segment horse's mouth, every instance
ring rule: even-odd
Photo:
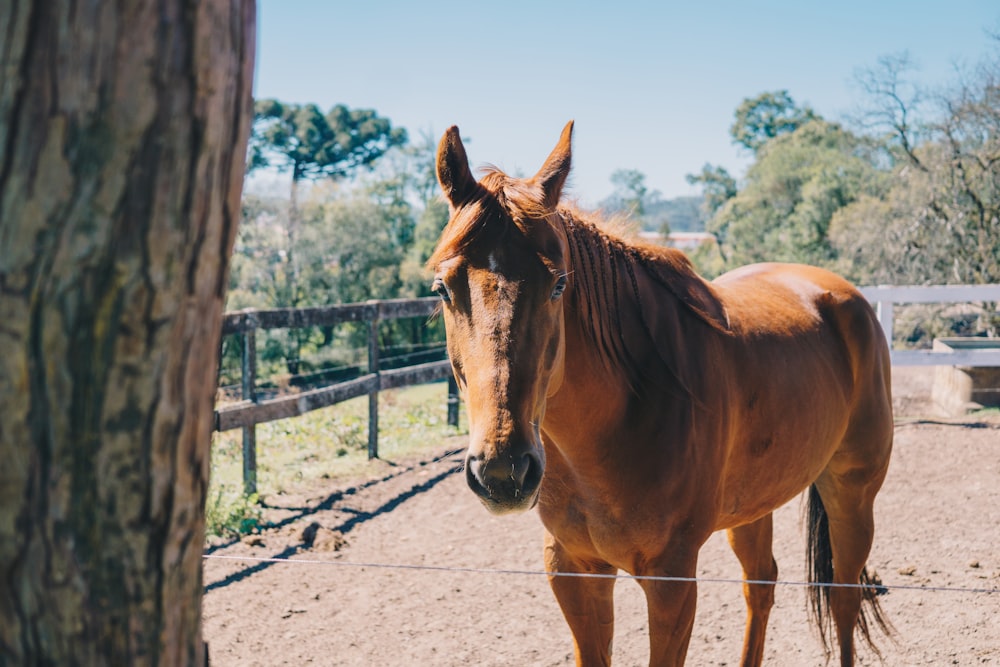
[[[529,511],[537,505],[539,497],[539,489],[536,488],[532,493],[527,496],[521,495],[515,498],[499,498],[490,494],[484,495],[476,490],[476,493],[480,500],[489,512],[498,516],[502,515],[522,513]]]

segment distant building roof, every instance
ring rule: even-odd
[[[638,237],[647,242],[654,243],[684,250],[689,250],[697,248],[706,243],[715,243],[716,240],[713,234],[705,232],[672,232],[665,238],[662,233],[653,231],[641,231]]]

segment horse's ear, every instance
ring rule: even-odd
[[[574,121],[570,120],[564,128],[556,146],[550,154],[541,168],[533,179],[540,184],[544,193],[544,203],[549,209],[554,209],[558,203],[564,186],[569,174],[571,165],[571,146]]]
[[[453,207],[457,207],[469,199],[476,190],[477,185],[469,167],[468,160],[457,126],[452,126],[445,133],[439,143],[437,152],[436,163],[437,177],[442,189],[443,193]]]

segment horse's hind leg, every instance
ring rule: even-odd
[[[773,527],[772,515],[769,514],[755,522],[728,530],[727,533],[730,545],[742,565],[745,581],[776,581],[778,573],[772,550]],[[742,667],[757,667],[763,663],[764,641],[770,611],[774,602],[774,584],[744,584],[743,588],[747,609],[747,620],[741,662]]]
[[[843,302],[833,314],[853,362],[854,387],[857,393],[853,398],[848,424],[843,438],[826,467],[809,491],[809,556],[812,581],[844,585],[830,588],[814,588],[810,590],[815,616],[826,644],[824,613],[828,611],[835,627],[839,645],[841,666],[851,666],[854,661],[854,630],[860,628],[862,638],[878,653],[870,635],[869,621],[873,621],[888,634],[889,627],[881,614],[874,588],[858,586],[869,582],[864,569],[874,537],[874,500],[885,478],[892,450],[893,428],[889,350],[874,314],[861,297]]]
[[[851,584],[843,587],[834,586],[828,590],[829,610],[836,630],[842,666],[854,665],[854,629],[860,626],[864,638],[873,649],[867,622],[858,623],[863,600],[871,603],[875,621],[887,629],[881,619],[880,611],[872,591],[865,592],[859,587],[872,544],[874,533],[874,500],[885,474],[885,462],[865,467],[831,465],[814,484],[822,503],[817,512],[825,513],[828,530],[828,567],[832,564],[832,584]],[[819,500],[812,496],[810,502],[814,504]]]
[[[558,574],[615,574],[616,569],[610,566],[600,567],[582,562],[568,553],[561,543],[547,532],[545,540],[545,568],[550,574],[550,585],[572,633],[577,667],[605,667],[611,664],[611,658],[614,622],[613,591],[616,580],[612,577],[594,577],[560,576]]]

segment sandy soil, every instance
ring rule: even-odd
[[[433,460],[380,463],[372,480],[271,498],[276,507],[268,516],[279,525],[261,535],[210,549],[205,565],[204,631],[213,667],[299,665],[572,665],[570,635],[541,570],[542,529],[536,513],[501,518],[490,516],[463,484],[459,441],[445,444]],[[893,640],[882,641],[883,660],[862,651],[861,664],[910,665],[1000,665],[1000,596],[970,589],[1000,589],[1000,419],[978,422],[934,418],[929,401],[929,374],[915,369],[898,369],[893,383],[898,421],[893,464],[877,503],[877,533],[870,564],[892,590],[881,601],[897,632]],[[745,611],[738,583],[701,583],[697,614],[688,660],[689,665],[737,665]],[[766,665],[794,666],[826,664],[820,642],[808,624],[804,589],[785,585],[777,590],[767,641]],[[645,605],[638,585],[624,579],[616,585],[615,665],[646,665],[648,657]],[[797,500],[775,514],[775,552],[783,581],[803,581],[804,543]],[[739,579],[741,569],[719,533],[702,548],[698,575],[715,579]],[[244,561],[243,557],[292,559],[296,562]]]

